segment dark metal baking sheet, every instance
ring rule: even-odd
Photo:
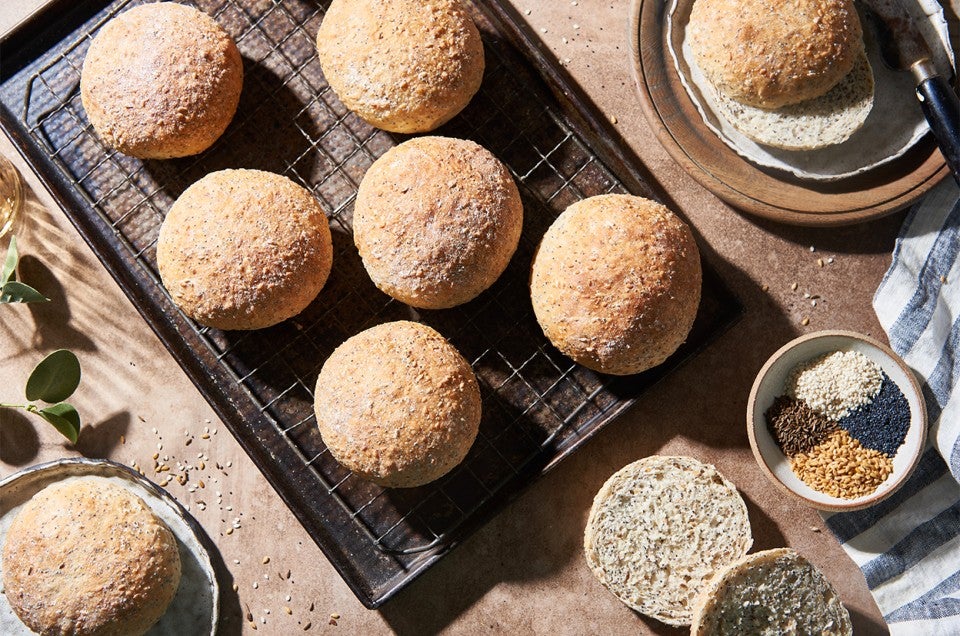
[[[575,450],[666,373],[699,350],[738,316],[742,307],[706,263],[702,304],[688,342],[662,366],[638,376],[611,379],[574,364],[548,344],[533,317],[526,284],[533,251],[550,222],[569,204],[591,195],[620,191],[662,199],[654,182],[504,1],[469,5],[484,37],[487,67],[481,90],[465,110],[436,134],[474,139],[503,160],[518,182],[526,209],[521,245],[502,279],[471,303],[445,311],[416,311],[381,294],[366,276],[350,237],[352,206],[358,183],[372,161],[406,137],[373,129],[343,107],[325,82],[314,53],[313,39],[328,1],[197,0],[192,3],[213,16],[235,39],[245,60],[245,84],[238,113],[222,139],[197,158],[142,162],[107,149],[93,133],[79,100],[79,71],[91,37],[108,18],[139,1],[58,2],[3,43],[5,66],[0,71],[0,122],[113,276],[358,597],[368,607],[379,606],[491,516],[523,488]],[[273,328],[251,332],[223,332],[196,325],[178,311],[158,282],[154,243],[165,212],[181,191],[209,171],[230,167],[259,168],[285,174],[311,190],[330,216],[335,249],[333,274],[322,294],[299,316]],[[471,361],[482,387],[484,414],[477,442],[462,465],[437,482],[416,489],[384,490],[349,474],[332,459],[319,438],[312,410],[312,389],[320,367],[335,345],[372,324],[400,318],[420,320],[438,329]]]

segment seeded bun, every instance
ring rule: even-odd
[[[834,589],[815,566],[791,549],[781,548],[756,553],[728,566],[704,587],[698,601],[691,630],[691,636],[738,636],[744,634],[775,636],[783,634],[827,634],[839,636],[850,636],[853,632],[850,617]]]
[[[687,29],[691,48],[699,66],[716,89],[739,103],[771,110],[821,96],[838,84],[853,68],[864,49],[861,25],[852,0],[797,0],[788,4],[771,0],[695,0]]]
[[[718,92],[714,92],[719,112],[733,126],[752,140],[773,147],[791,150],[812,150],[840,143],[846,140],[862,127],[871,111],[874,103],[874,79],[872,70],[865,53],[861,53],[853,69],[835,86],[825,94],[819,97],[773,110],[768,110],[742,104]]]
[[[440,137],[419,137],[407,141],[389,150],[370,167],[360,185],[353,216],[354,238],[366,270],[376,285],[387,294],[414,307],[433,309],[448,308],[471,300],[494,283],[507,266],[518,244],[523,224],[523,208],[518,190],[507,169],[488,151],[472,141]]]
[[[379,325],[353,336],[336,349],[324,364],[317,381],[315,396],[315,409],[321,436],[332,456],[345,467],[364,478],[386,487],[413,487],[433,481],[450,471],[463,460],[477,436],[481,414],[481,399],[476,379],[469,364],[441,335],[428,326],[408,321],[399,321]]]
[[[208,174],[185,190],[170,209],[160,229],[157,247],[157,260],[161,278],[173,301],[189,316],[201,324],[225,330],[244,330],[268,327],[298,314],[315,298],[326,282],[332,263],[332,241],[327,219],[319,205],[307,190],[283,176],[258,170],[224,170]]]
[[[224,131],[232,119],[238,104],[243,78],[242,59],[232,39],[211,17],[193,8],[170,2],[139,5],[122,13],[105,24],[93,40],[84,62],[81,77],[81,97],[84,108],[97,133],[107,145],[125,154],[142,158],[171,158],[196,154],[208,148]]]
[[[693,603],[698,593],[722,567],[743,558],[753,542],[746,506],[736,488],[711,465],[683,456],[651,456],[628,465],[609,478],[595,497],[586,526],[584,542],[587,563],[598,580],[623,602],[635,610],[671,625],[689,625],[693,614]]]
[[[701,268],[697,246],[688,226],[664,206],[640,197],[625,195],[602,195],[579,201],[565,210],[545,233],[532,265],[531,296],[537,320],[553,345],[580,364],[603,373],[622,375],[638,373],[661,363],[684,342],[696,316],[701,290]]]
[[[319,60],[327,81],[344,105],[372,125],[392,132],[409,133],[430,131],[445,123],[465,107],[480,87],[484,68],[484,53],[480,34],[459,0],[334,0],[329,6],[317,36]]]
[[[176,539],[167,527],[139,497],[103,478],[89,477],[54,484],[42,490],[23,506],[11,524],[3,550],[3,580],[4,592],[14,612],[32,631],[49,636],[124,636],[144,634],[163,614],[177,592],[181,575],[181,563]]]

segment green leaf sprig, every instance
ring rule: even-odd
[[[19,408],[38,415],[52,425],[72,443],[77,442],[81,425],[79,413],[71,404],[65,402],[75,391],[79,385],[81,374],[80,364],[76,355],[67,350],[57,350],[45,357],[30,374],[25,389],[26,404],[0,403],[0,407]],[[48,298],[33,288],[17,280],[17,268],[19,256],[15,237],[11,236],[10,243],[0,274],[0,304],[48,302]],[[47,406],[35,404],[39,401],[47,404]]]
[[[79,413],[72,405],[64,401],[72,395],[79,385],[81,374],[80,364],[76,355],[67,350],[57,350],[45,357],[34,369],[28,378],[25,390],[26,404],[0,403],[0,407],[19,408],[38,415],[52,425],[72,443],[77,442],[81,424]],[[49,406],[39,406],[36,401],[46,402]]]
[[[0,303],[23,303],[48,302],[49,299],[33,288],[17,280],[16,272],[19,256],[15,237],[11,236],[9,247],[0,274]]]

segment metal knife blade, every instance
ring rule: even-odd
[[[867,15],[868,19],[872,19],[877,30],[878,40],[882,56],[886,64],[895,69],[907,71],[918,62],[932,59],[931,50],[901,0],[860,0],[868,10]]]

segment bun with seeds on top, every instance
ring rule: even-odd
[[[534,257],[530,284],[533,308],[540,326],[553,345],[576,362],[599,372],[620,375],[639,373],[662,363],[685,341],[697,313],[700,298],[702,275],[698,249],[690,228],[665,206],[643,198],[627,195],[600,195],[577,202],[565,210],[547,230]]]
[[[220,137],[234,116],[242,89],[243,63],[235,43],[213,18],[193,8],[171,2],[141,4],[108,21],[93,39],[84,61],[81,76],[81,96],[84,109],[97,133],[107,146],[134,157],[163,159],[188,156],[203,152]]]
[[[21,508],[10,526],[3,549],[3,591],[17,616],[33,631],[46,636],[126,636],[143,634],[163,615],[177,592],[181,575],[181,562],[176,538],[169,529],[140,498],[105,478],[86,477],[53,484],[38,493]]]
[[[874,78],[864,48],[862,28],[852,0],[695,0],[686,32],[697,64],[715,93],[721,116],[741,132],[758,143],[790,150],[811,150],[841,143],[861,128],[873,106]]]
[[[317,46],[321,67],[328,83],[344,105],[373,126],[393,132],[406,133],[427,132],[440,126],[462,110],[480,87],[484,69],[484,51],[479,31],[459,0],[334,0],[327,10],[317,36]]]
[[[471,367],[458,351],[431,327],[416,322],[398,321],[378,325],[351,337],[336,349],[323,365],[316,383],[315,410],[321,436],[329,451],[338,462],[361,477],[386,487],[414,487],[434,481],[449,472],[465,458],[477,435],[481,416],[481,399],[478,385]]]

